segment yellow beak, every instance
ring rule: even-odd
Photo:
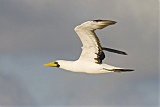
[[[59,67],[59,64],[56,62],[50,62],[45,64],[42,66],[53,67]]]

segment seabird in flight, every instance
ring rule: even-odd
[[[79,37],[82,43],[82,51],[80,56],[78,60],[74,61],[59,60],[45,64],[43,65],[45,66],[62,68],[63,69],[74,72],[80,72],[94,74],[106,73],[113,72],[122,72],[133,71],[132,69],[128,69],[117,67],[102,63],[102,61],[105,57],[105,55],[103,51],[104,50],[111,52],[117,53],[118,54],[127,55],[125,52],[109,48],[102,47],[99,39],[94,31],[98,29],[102,29],[110,25],[112,25],[116,23],[115,21],[107,20],[92,20],[94,21],[89,21],[82,23],[82,24],[75,27],[75,31]]]

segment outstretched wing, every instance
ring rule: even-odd
[[[103,29],[105,27],[116,23],[115,21],[107,20],[92,20],[94,21],[89,21],[85,22],[80,25],[79,25],[74,29],[77,34],[79,37],[83,45],[82,50],[82,52],[80,56],[79,60],[85,60],[94,62],[99,64],[103,62],[101,61],[105,58],[105,54],[103,52],[102,47],[98,38],[95,32],[93,32],[97,29]]]

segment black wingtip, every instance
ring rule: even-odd
[[[122,72],[134,71],[133,69],[120,69],[121,73]]]
[[[122,51],[118,51],[117,53],[123,55],[129,55],[127,53]]]
[[[118,22],[114,21],[110,21],[111,24],[116,24]]]
[[[96,19],[98,20],[92,20],[95,22],[103,21],[100,19]]]
[[[116,21],[108,20],[104,20],[98,19],[96,20],[92,20],[95,22],[101,22],[102,21],[108,23],[110,25],[118,23]]]
[[[135,70],[132,69],[112,69],[108,71],[110,71],[119,72],[117,73],[124,72],[130,72]]]
[[[110,48],[102,47],[102,50],[104,50],[115,53],[123,55],[129,55],[127,53],[122,51]]]
[[[130,72],[135,70],[132,69],[115,69],[112,71],[116,72],[120,72],[118,73],[125,72]]]

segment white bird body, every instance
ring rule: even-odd
[[[109,71],[110,70],[114,69],[112,68],[116,68],[118,67],[114,67],[106,64],[98,64],[88,61],[82,61],[76,60],[78,61],[71,61],[60,60],[56,61],[62,66],[58,67],[69,71],[78,72],[90,73],[95,74],[100,73],[104,73],[115,72],[113,71]],[[105,69],[108,69],[108,71],[107,70]]]
[[[58,61],[47,63],[49,64],[44,64],[44,66],[58,67],[69,71],[77,72],[81,72],[93,74],[107,73],[112,72],[119,72],[134,71],[130,69],[126,69],[118,67],[110,66],[112,65],[103,64],[102,61],[105,57],[103,50],[105,50],[116,53],[126,55],[126,53],[124,52],[108,48],[102,48],[100,41],[94,31],[97,29],[101,29],[105,27],[116,23],[115,21],[105,20],[92,20],[94,21],[89,21],[85,22],[80,25],[79,25],[74,29],[77,34],[79,37],[83,45],[81,54],[78,60],[74,61],[56,60]]]

